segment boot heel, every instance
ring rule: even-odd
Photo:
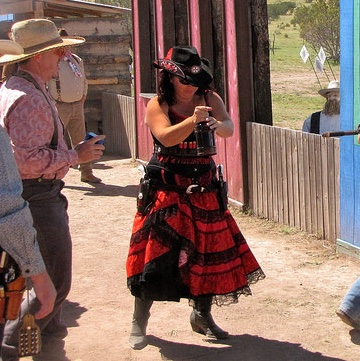
[[[218,326],[215,323],[210,313],[206,316],[202,316],[194,309],[190,316],[190,323],[193,331],[204,335],[211,338],[224,339],[228,338],[228,332],[223,330]]]
[[[206,335],[204,334],[206,334],[205,331],[198,326],[192,323],[191,326],[193,331],[198,333]]]
[[[206,330],[199,326],[196,322],[196,314],[194,310],[193,310],[190,316],[190,324],[192,328],[193,331],[201,334],[206,335]]]

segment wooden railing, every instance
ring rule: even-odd
[[[324,138],[320,136],[293,130],[264,125],[256,123],[247,123],[249,207],[255,215],[297,228],[331,241],[335,241],[339,236],[339,138]],[[103,131],[106,136],[106,151],[115,153],[124,157],[136,158],[137,150],[136,128],[134,98],[112,93],[104,93],[102,98],[103,108]]]
[[[335,241],[339,234],[339,138],[324,138],[318,135],[254,123],[248,123],[247,128],[249,176],[250,209],[258,216],[301,229],[309,233],[315,234],[320,238]]]

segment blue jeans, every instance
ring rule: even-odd
[[[360,322],[360,276],[353,284],[345,296],[339,308],[342,311],[353,320],[357,322]]]

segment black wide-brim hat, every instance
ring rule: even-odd
[[[169,50],[165,58],[154,61],[154,66],[184,79],[192,85],[196,87],[203,87],[208,85],[213,80],[213,76],[209,60],[205,58],[200,57],[195,47],[189,46],[175,46]]]

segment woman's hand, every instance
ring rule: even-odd
[[[212,109],[211,114],[208,121],[208,125],[214,130],[218,136],[225,138],[232,136],[234,131],[234,125],[231,119],[229,114],[226,110],[225,105],[220,96],[214,92],[208,93],[207,100]]]
[[[195,124],[203,122],[207,122],[209,118],[209,112],[211,112],[212,108],[208,106],[200,105],[202,106],[196,106],[193,115],[193,120]]]
[[[207,124],[212,130],[216,131],[216,130],[220,125],[221,127],[221,123],[217,121],[214,117],[210,116],[207,120]]]

